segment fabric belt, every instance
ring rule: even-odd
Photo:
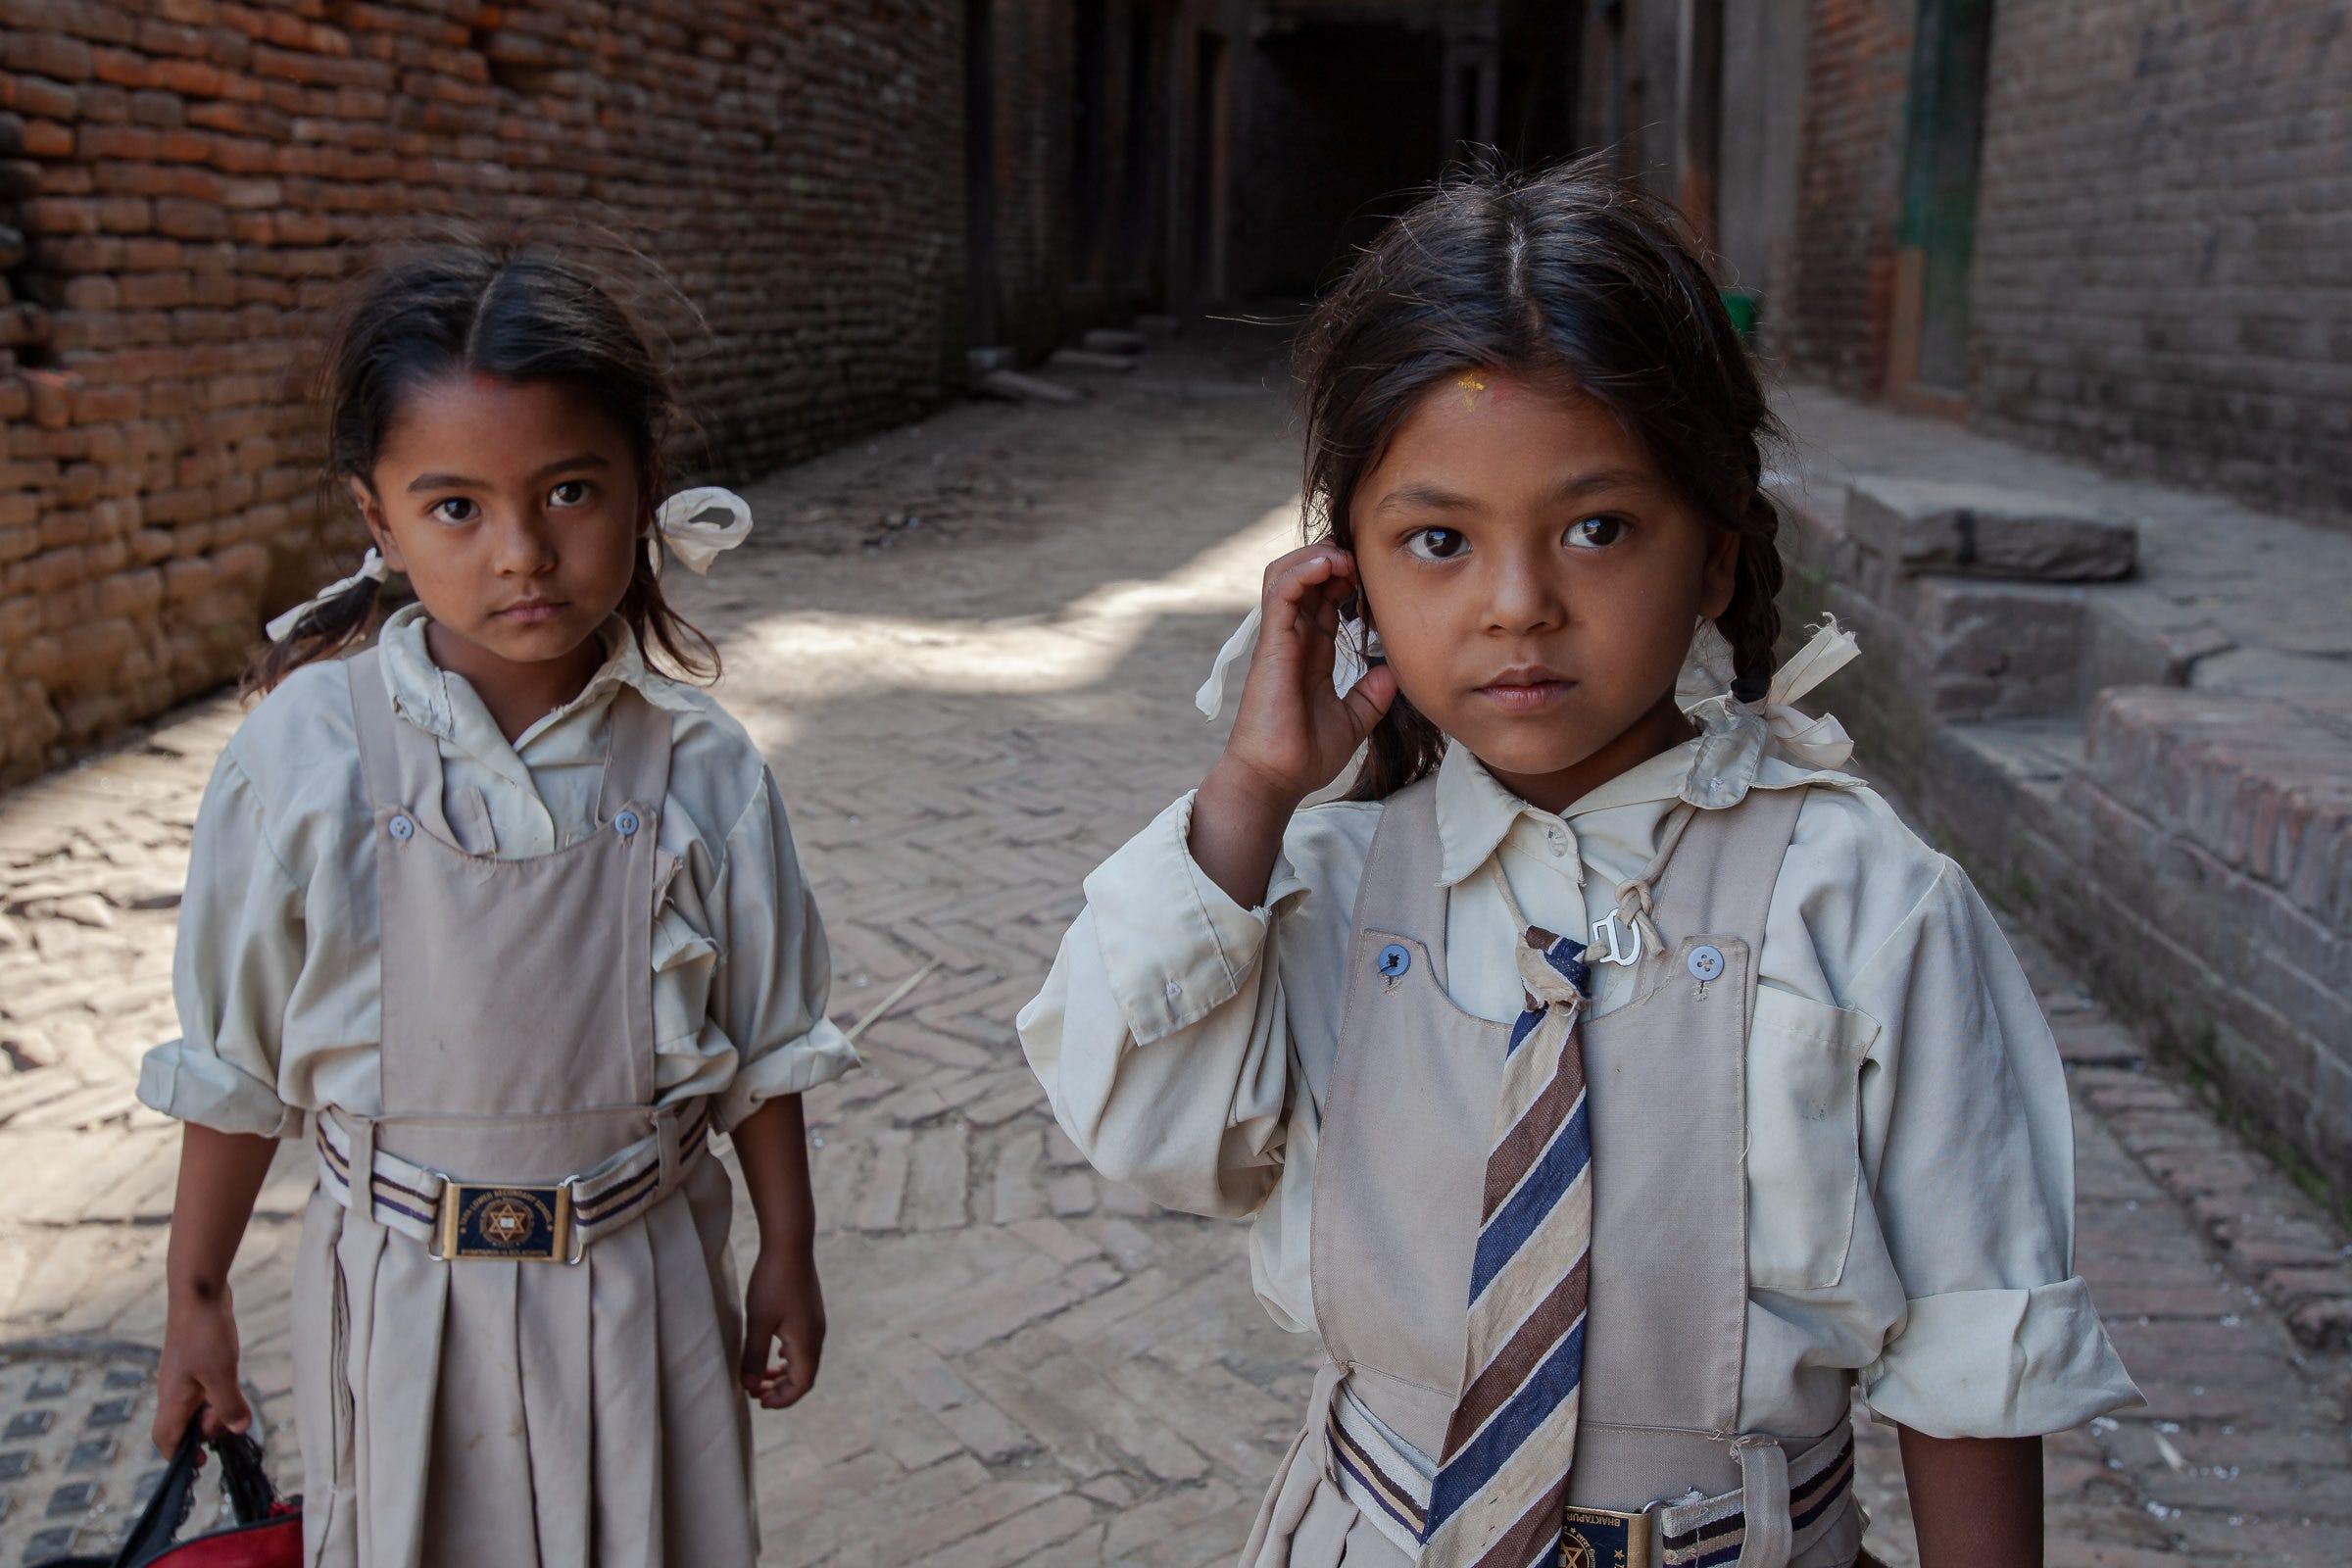
[[[620,1229],[680,1187],[709,1146],[710,1097],[697,1097],[681,1116],[675,1106],[655,1110],[657,1130],[586,1171],[548,1186],[468,1183],[374,1148],[368,1180],[374,1221],[422,1245],[437,1258],[497,1258],[576,1262],[596,1241]],[[352,1202],[352,1133],[330,1112],[313,1118],[321,1191],[348,1208]]]
[[[1756,1436],[1732,1440],[1743,1478],[1741,1489],[1713,1496],[1691,1494],[1628,1512],[1568,1505],[1564,1516],[1561,1563],[1574,1568],[1781,1568],[1831,1530],[1840,1515],[1838,1504],[1850,1492],[1854,1473],[1852,1430],[1844,1424],[1792,1456],[1775,1440]],[[1326,1430],[1331,1474],[1344,1494],[1406,1556],[1419,1560],[1436,1463],[1397,1436],[1343,1382],[1330,1401]]]

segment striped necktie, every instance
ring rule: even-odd
[[[1578,1423],[1592,1213],[1590,1128],[1578,1019],[1591,984],[1583,945],[1529,925],[1517,956],[1526,1008],[1511,1028],[1486,1176],[1470,1291],[1465,1390],[1451,1418],[1431,1494],[1419,1568],[1526,1568],[1557,1557]]]

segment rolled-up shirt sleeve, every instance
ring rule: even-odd
[[[1984,905],[1957,867],[1945,860],[1933,887],[1854,978],[1852,1004],[1882,1023],[1863,1079],[1863,1154],[1874,1219],[1905,1300],[1877,1360],[1859,1373],[1864,1396],[1878,1415],[1935,1437],[2018,1438],[2064,1430],[2139,1399],[2073,1265],[2073,1145],[2070,1101],[2059,1056],[2030,984]]]
[[[1086,906],[1064,939],[1042,993],[1020,1012],[1016,1025],[1031,1066],[1047,1090],[1057,1122],[1097,1169],[1165,1206],[1199,1214],[1237,1217],[1256,1212],[1281,1176],[1292,1065],[1281,982],[1270,955],[1274,910],[1298,886],[1286,861],[1277,865],[1265,907],[1244,908],[1207,877],[1188,850],[1193,796],[1172,805],[1085,880]]]
[[[284,1018],[306,953],[302,891],[269,840],[263,806],[231,749],[218,762],[201,805],[192,840],[189,875],[180,909],[173,964],[173,993],[183,1037],[149,1050],[141,1064],[138,1099],[164,1114],[229,1133],[278,1137],[300,1136],[303,1116],[279,1098],[278,1073]]]
[[[734,1044],[738,1063],[716,1108],[720,1125],[730,1130],[771,1098],[801,1093],[839,1078],[859,1064],[854,1046],[826,1014],[830,983],[830,956],[821,918],[801,868],[773,775],[763,775],[761,789],[727,835],[723,856],[706,903],[712,915],[718,967],[709,1003],[709,1022]]]

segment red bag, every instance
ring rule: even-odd
[[[303,1543],[300,1498],[278,1499],[264,1471],[259,1444],[240,1434],[225,1434],[210,1443],[221,1465],[222,1486],[236,1524],[184,1542],[174,1539],[192,1510],[202,1449],[201,1414],[191,1421],[161,1483],[119,1551],[111,1558],[80,1556],[56,1559],[37,1568],[300,1568]]]

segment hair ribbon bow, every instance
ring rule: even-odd
[[[753,528],[751,509],[742,498],[724,487],[705,486],[681,491],[664,501],[656,512],[656,533],[682,564],[699,575],[706,575],[716,556],[743,543]],[[649,549],[658,572],[660,567],[660,551],[649,539]]]
[[[266,635],[271,643],[280,642],[299,625],[304,618],[330,602],[366,583],[382,584],[389,575],[389,568],[378,551],[371,547],[356,572],[331,584],[313,597],[268,621],[265,628]]]
[[[1262,606],[1253,606],[1245,619],[1219,650],[1209,674],[1196,694],[1195,705],[1203,717],[1213,721],[1238,708],[1240,695],[1257,648],[1262,628]],[[1336,692],[1344,697],[1370,669],[1369,656],[1378,654],[1377,638],[1361,620],[1344,622],[1335,641],[1333,683]]]
[[[1836,716],[1807,714],[1795,703],[1859,655],[1854,635],[1828,617],[1804,646],[1772,675],[1766,694],[1754,704],[1743,704],[1721,686],[1730,651],[1711,626],[1702,628],[1677,693],[1685,713],[1700,730],[1698,749],[1681,796],[1698,809],[1719,809],[1738,804],[1752,784],[1767,750],[1806,771],[1829,772],[1840,767],[1852,754],[1852,740]],[[1711,686],[1712,695],[1693,696]]]

